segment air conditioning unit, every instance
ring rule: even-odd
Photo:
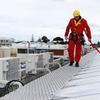
[[[25,59],[21,58],[19,62],[19,70],[20,68],[19,73],[20,79],[24,79],[22,78],[26,77],[26,63]]]
[[[30,72],[34,74],[36,74],[38,69],[41,70],[39,69],[43,69],[47,67],[48,69],[47,65],[49,62],[51,58],[52,61],[53,57],[51,55],[53,54],[49,52],[45,52],[47,53],[43,53],[31,54],[17,54],[17,56],[21,58],[20,61],[20,66],[24,67],[22,68],[20,67],[23,73],[25,74],[25,69],[26,71],[26,73],[30,73]],[[21,73],[20,76],[22,76]]]
[[[41,53],[37,55],[38,57],[36,70],[45,70],[50,72],[49,67],[49,62],[53,62],[53,57],[52,53],[48,52],[44,53]]]
[[[15,80],[19,79],[19,59],[21,58],[15,57],[8,57],[6,58],[0,58],[0,80],[6,80],[10,81],[11,80]]]
[[[37,60],[37,68],[44,68],[43,61],[43,54],[42,53],[37,55],[38,59]]]
[[[30,73],[31,72],[35,74],[36,73],[36,69],[37,55],[35,54],[18,54],[17,56],[21,58],[20,63],[24,63],[20,66],[24,67],[26,66],[26,68],[22,68],[20,67],[21,69],[25,69],[26,71],[26,73]],[[22,61],[22,59],[23,59],[23,60]]]
[[[43,53],[43,65],[48,67],[47,64],[48,66],[49,62],[53,62],[53,53],[51,52],[45,52],[47,53]]]

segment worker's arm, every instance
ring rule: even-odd
[[[88,36],[88,40],[90,43],[91,39],[91,31],[89,26],[86,20],[85,21],[85,31],[87,38]]]
[[[65,34],[65,38],[67,38],[69,33],[69,31],[71,27],[71,20],[70,20],[66,28]]]

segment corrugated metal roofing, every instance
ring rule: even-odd
[[[81,71],[76,75],[75,76],[67,85],[65,83],[65,86],[60,90],[56,92],[52,100],[100,100],[100,54],[96,52],[93,52],[88,55],[90,56],[85,58],[86,60],[90,60],[84,65],[86,66],[81,66]]]

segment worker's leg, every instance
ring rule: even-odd
[[[82,45],[80,43],[76,42],[76,51],[75,60],[78,64],[80,60],[81,59],[82,51]]]
[[[69,58],[70,62],[74,62],[74,51],[75,43],[71,40],[69,40],[68,49]]]

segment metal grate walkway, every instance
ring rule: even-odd
[[[77,73],[78,72],[80,68],[78,68],[65,66],[63,67],[62,67],[50,73],[35,80],[31,82],[23,87],[20,88],[13,92],[8,94],[5,96],[1,98],[0,99],[1,100],[12,100],[13,97],[13,100],[48,100],[53,96],[55,92],[63,87],[65,82],[71,79],[73,75]]]

